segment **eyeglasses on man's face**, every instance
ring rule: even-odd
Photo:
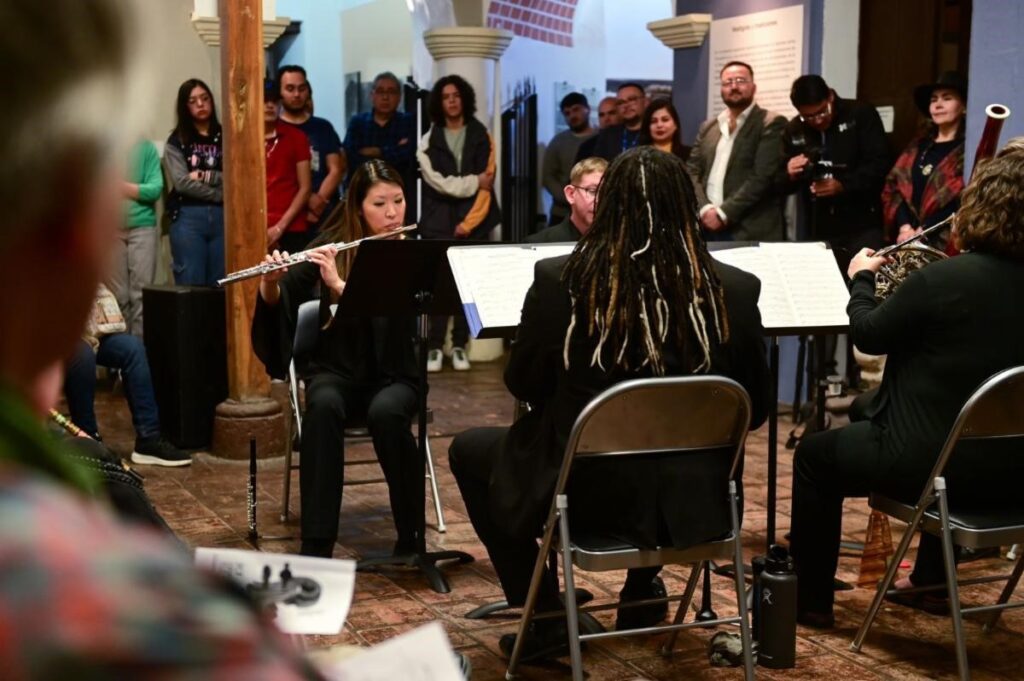
[[[634,95],[634,96],[623,98],[617,99],[617,105],[630,104],[643,100],[644,96],[642,95]]]
[[[723,88],[724,87],[733,87],[734,85],[738,87],[742,87],[747,85],[751,82],[749,78],[743,77],[736,77],[720,81]]]
[[[577,190],[582,192],[587,195],[591,199],[595,199],[598,192],[598,187],[586,187],[575,185],[571,185]]]
[[[831,114],[831,103],[826,101],[824,108],[816,112],[807,114],[806,115],[802,114],[799,117],[802,122],[811,123],[821,122],[828,118]]]

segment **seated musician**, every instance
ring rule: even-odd
[[[397,556],[425,550],[417,521],[426,500],[418,449],[410,429],[418,405],[418,376],[414,350],[415,319],[411,317],[389,318],[332,318],[331,304],[339,302],[356,250],[335,251],[330,244],[394,230],[403,225],[406,207],[401,175],[381,160],[370,160],[352,175],[339,223],[327,226],[314,242],[309,262],[268,273],[261,278],[252,334],[255,351],[273,377],[285,377],[290,359],[298,306],[320,296],[320,333],[309,359],[300,458],[301,522],[302,554],[330,558],[337,536],[342,495],[344,431],[347,423],[366,422],[388,486],[398,538],[394,551]],[[279,261],[289,254],[275,251],[265,261]]]
[[[701,238],[692,183],[680,158],[643,146],[616,157],[601,182],[594,224],[571,255],[540,261],[524,303],[519,331],[505,373],[505,384],[516,398],[530,403],[533,409],[508,428],[480,428],[457,435],[450,448],[450,463],[474,527],[487,549],[510,605],[524,604],[538,550],[538,542],[572,425],[586,404],[606,387],[631,378],[702,373],[722,373],[737,380],[752,395],[754,428],[766,419],[769,379],[757,302],[761,285],[755,277],[712,260]],[[586,487],[587,494],[572,494],[574,528],[585,529],[589,520],[639,546],[690,546],[728,533],[730,523],[720,455],[704,467],[689,460],[684,473],[657,462],[589,462],[576,468],[571,483],[573,491]],[[564,620],[536,620],[524,647],[524,661],[565,654],[567,637]],[[656,567],[630,571],[621,595],[623,601],[647,599],[665,594]],[[622,609],[616,622],[619,629],[649,626],[665,618],[667,604]],[[555,575],[548,574],[538,598],[537,611],[560,608]],[[664,326],[644,324],[642,311],[663,316]],[[510,655],[515,635],[507,635],[499,644]],[[713,480],[723,481],[721,489],[710,489]]]
[[[570,183],[563,188],[565,198],[570,207],[570,214],[561,222],[526,237],[526,243],[544,243],[577,242],[590,228],[594,219],[597,190],[608,164],[605,159],[598,157],[588,157],[574,164],[570,172]]]
[[[874,490],[911,503],[916,502],[946,438],[968,396],[994,373],[1024,363],[1024,318],[1014,312],[1024,305],[1024,152],[1017,151],[983,163],[962,195],[962,205],[954,225],[964,255],[934,263],[913,273],[881,304],[875,299],[875,273],[885,260],[864,249],[850,263],[851,295],[848,307],[851,340],[866,353],[889,355],[878,396],[866,409],[869,419],[807,437],[798,447],[794,463],[791,544],[798,574],[798,621],[808,626],[833,626],[833,577],[837,568],[844,497],[864,497]],[[991,501],[1001,494],[980,468],[979,460],[1005,465],[1000,456],[987,451],[984,459],[972,460],[969,472],[960,466],[947,470],[950,498],[954,503],[980,493]],[[931,585],[944,582],[940,540],[922,534],[915,570],[897,588]],[[926,597],[897,594],[899,601],[934,611]]]

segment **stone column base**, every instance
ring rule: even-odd
[[[290,443],[287,420],[279,402],[271,397],[238,401],[229,399],[219,404],[215,411],[211,454],[216,457],[238,460],[248,460],[249,456],[250,440],[255,438],[258,458],[263,459],[283,456]]]

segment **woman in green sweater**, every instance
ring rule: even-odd
[[[125,320],[128,332],[141,338],[143,332],[142,288],[153,283],[155,277],[159,241],[155,205],[162,192],[163,180],[159,155],[153,143],[144,139],[136,143],[131,152],[127,177],[122,183],[125,200],[125,221],[121,232],[117,257],[110,283]]]

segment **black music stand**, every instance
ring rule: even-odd
[[[425,539],[426,517],[425,469],[427,456],[427,326],[430,315],[464,314],[445,253],[450,246],[467,244],[461,241],[423,240],[403,240],[369,241],[360,245],[335,315],[344,317],[418,316],[416,340],[419,375],[418,442],[419,456],[418,519],[417,549],[411,554],[371,558],[358,561],[357,570],[389,566],[416,567],[425,575],[432,589],[439,593],[449,593],[451,589],[436,563],[443,561],[473,562],[473,556],[460,551],[427,552]],[[382,272],[387,272],[387,287],[380,286]]]

